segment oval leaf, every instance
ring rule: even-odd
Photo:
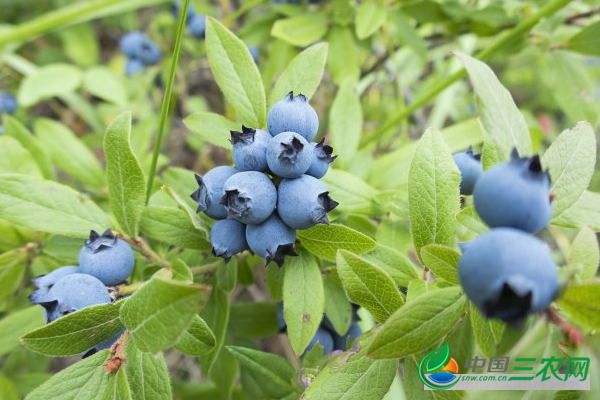
[[[356,34],[359,40],[366,39],[378,30],[385,21],[386,17],[386,9],[380,4],[373,2],[364,2],[359,7],[356,16]]]
[[[293,45],[302,47],[307,46],[324,36],[327,31],[328,20],[326,16],[321,13],[308,13],[310,14],[300,15],[289,18],[277,20],[272,26],[271,35]]]
[[[218,114],[206,112],[197,112],[186,117],[183,121],[187,128],[197,135],[203,140],[211,144],[230,150],[232,147],[230,140],[230,130],[239,130],[240,128],[239,124],[232,122]]]
[[[351,163],[357,150],[361,136],[363,120],[361,106],[359,96],[355,93],[352,81],[348,81],[341,86],[337,93],[330,110],[330,129],[332,146],[338,155],[337,161],[346,166]]]
[[[120,76],[115,74],[108,68],[100,66],[95,66],[86,71],[83,78],[85,87],[91,94],[104,100],[121,106],[127,104],[127,94],[125,90],[125,85]]]
[[[125,355],[127,362],[124,368],[132,393],[132,398],[136,400],[172,400],[171,385],[166,363],[162,353],[154,354],[140,351],[131,340],[125,345]]]
[[[77,68],[68,64],[52,64],[38,68],[24,78],[19,88],[18,101],[21,106],[30,106],[43,99],[71,92],[78,88],[82,80],[82,72]]]
[[[430,268],[435,275],[451,283],[455,284],[459,284],[458,273],[458,263],[460,258],[460,254],[449,247],[441,245],[432,244],[426,246],[421,249],[421,256],[426,266]]]
[[[206,323],[200,316],[196,315],[193,319],[191,324],[179,339],[174,347],[179,351],[190,356],[199,356],[209,352],[216,346],[216,340],[213,333]]]
[[[175,208],[167,207],[157,207],[149,206],[144,209],[140,222],[140,229],[148,236],[165,243],[175,246],[199,250],[210,250],[212,247],[206,236],[205,231],[200,231],[195,228],[184,211]]]
[[[334,224],[329,225],[319,224],[309,229],[297,231],[297,234],[304,247],[312,253],[316,255],[332,261],[336,260],[336,254],[339,249],[349,250],[354,253],[359,254],[366,252],[376,247],[376,242],[364,234],[342,225]]]
[[[566,44],[566,49],[583,54],[594,55],[600,55],[600,21],[597,21],[589,25],[570,38]]]

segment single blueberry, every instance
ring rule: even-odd
[[[123,53],[129,57],[136,57],[138,53],[140,47],[146,38],[145,34],[139,31],[132,31],[122,36],[119,43],[120,48]]]
[[[233,255],[242,252],[247,248],[247,244],[245,234],[246,227],[247,226],[236,220],[228,219],[216,221],[211,230],[210,236],[212,247],[212,254],[218,257],[222,257],[225,261],[227,263]]]
[[[17,107],[17,102],[15,98],[9,94],[4,92],[0,92],[0,114],[5,113],[12,114],[16,111]]]
[[[248,46],[248,49],[254,62],[258,64],[259,60],[260,57],[258,48],[255,46]]]
[[[145,37],[143,41],[140,44],[134,57],[138,59],[146,65],[153,65],[157,63],[160,59],[162,54],[160,49],[156,43]]]
[[[267,149],[266,158],[269,169],[275,174],[284,178],[297,178],[306,172],[310,166],[313,158],[313,149],[304,137],[294,132],[283,132],[273,137],[272,137],[268,144]]]
[[[232,155],[233,162],[240,171],[266,171],[268,167],[266,159],[267,146],[272,137],[269,133],[263,130],[250,128],[242,126],[242,132],[231,131]]]
[[[182,7],[182,1],[178,0],[173,3],[171,7],[171,11],[172,15],[176,18],[179,18],[180,11]],[[186,16],[186,23],[188,23],[189,25],[190,20],[195,14],[195,9],[193,4],[190,0],[188,7],[188,10]]]
[[[130,76],[143,69],[145,65],[140,60],[133,58],[128,58],[125,65],[125,75]]]
[[[464,152],[458,153],[453,155],[453,158],[461,174],[460,187],[460,193],[463,195],[472,195],[476,181],[480,178],[483,172],[481,161],[481,154],[473,154],[472,147],[471,146]]]
[[[86,241],[79,254],[79,264],[81,272],[96,277],[106,285],[116,285],[124,281],[130,275],[133,270],[135,262],[133,251],[128,243],[120,239],[116,238],[109,228],[101,235],[92,230],[89,237]]]
[[[293,96],[293,92],[289,92],[284,99],[276,103],[269,111],[267,117],[267,124],[268,130],[271,135],[275,136],[283,132],[295,132],[304,137],[309,143],[317,133],[319,125],[319,121],[317,113],[310,105],[307,99],[304,95],[300,94]]]
[[[65,276],[60,279],[53,285],[48,294],[51,300],[46,302],[40,303],[46,310],[47,314],[47,322],[49,323],[65,315],[93,305],[110,303],[111,299],[108,290],[101,281],[93,276],[83,273],[73,273]]]
[[[318,342],[323,348],[323,354],[325,355],[332,352],[334,349],[334,342],[331,333],[325,329],[321,327],[319,327],[316,332],[314,336],[309,344],[304,352],[310,351]]]
[[[50,290],[58,280],[67,275],[74,273],[79,273],[80,269],[75,266],[63,266],[45,275],[42,275],[32,279],[32,283],[36,286],[36,290],[29,296],[29,300],[34,304],[38,304],[42,302],[51,301],[48,294]]]
[[[205,39],[205,33],[206,27],[205,23],[206,17],[204,14],[198,14],[191,17],[188,21],[188,25],[190,32],[192,36],[198,39]]]
[[[337,156],[332,156],[333,151],[332,147],[328,145],[324,145],[324,138],[318,143],[311,142],[311,144],[313,147],[313,156],[311,164],[309,168],[306,172],[307,175],[310,175],[316,178],[321,178],[325,175],[329,168],[329,164],[333,162]]]
[[[227,211],[225,207],[219,203],[223,195],[223,186],[224,182],[239,171],[233,167],[227,166],[219,166],[210,170],[203,176],[195,175],[198,186],[197,190],[191,194],[191,198],[195,200],[198,206],[196,212],[204,211],[210,217],[214,219],[223,219],[227,217]]]
[[[556,265],[546,244],[534,236],[520,230],[511,228],[495,228],[471,241],[460,259],[458,269],[461,286],[468,297],[485,316],[499,319],[515,327],[520,327],[528,314],[545,310],[550,304],[558,291],[558,275]]]
[[[278,213],[283,222],[294,229],[307,229],[319,223],[329,224],[327,213],[336,207],[338,203],[330,198],[326,186],[318,179],[308,175],[304,175],[295,179],[283,179],[279,185],[278,192],[277,207]]]
[[[247,225],[246,230],[246,236],[247,242],[250,248],[254,253],[267,260],[267,265],[270,261],[274,261],[280,268],[284,261],[285,255],[297,256],[293,248],[296,237],[296,231],[285,224],[284,224],[275,211],[266,221],[256,225]]]
[[[547,171],[543,172],[538,155],[531,158],[520,158],[514,150],[510,161],[498,164],[489,169],[477,180],[473,194],[475,208],[480,218],[491,227],[512,227],[532,233],[538,232],[548,224],[553,214],[550,195],[550,178]]]
[[[231,176],[223,185],[223,195],[220,202],[228,210],[227,219],[234,218],[245,224],[258,224],[264,221],[272,214],[276,204],[277,198],[277,191],[274,185],[268,177],[263,173],[255,171],[244,171]]]

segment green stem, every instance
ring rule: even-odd
[[[488,59],[497,51],[529,31],[542,19],[552,15],[573,1],[574,0],[553,0],[544,6],[535,14],[524,20],[514,28],[499,37],[493,44],[476,55],[476,58],[484,61]],[[361,148],[376,140],[388,130],[402,120],[410,116],[413,112],[429,103],[434,98],[448,87],[466,76],[466,72],[463,67],[462,69],[438,82],[425,94],[407,107],[402,109],[361,143]]]
[[[171,66],[162,104],[158,130],[156,141],[154,148],[148,181],[146,197],[146,205],[148,202],[152,191],[152,187],[156,170],[158,157],[160,152],[161,144],[166,124],[167,117],[169,112],[174,81],[175,74],[178,64],[184,30],[185,29],[187,14],[190,0],[185,0],[180,13],[178,25],[178,29],[171,64]]]

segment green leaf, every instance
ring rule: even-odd
[[[19,346],[19,337],[28,332],[45,324],[45,319],[43,313],[43,309],[36,305],[35,306],[31,306],[4,316],[0,321],[0,332],[3,332],[0,336],[0,356],[8,353]]]
[[[66,186],[51,181],[43,180],[31,176],[23,175],[0,174],[0,214],[4,220],[16,225],[34,230],[78,237],[88,237],[90,230],[104,231],[109,225],[109,221],[103,211],[91,201],[78,192]],[[47,195],[52,192],[52,196]]]
[[[102,400],[128,400],[132,399],[131,392],[124,369],[119,369],[116,374],[109,376],[109,380],[106,388],[103,395]]]
[[[570,285],[563,297],[558,300],[558,305],[566,311],[573,319],[589,326],[595,329],[600,329],[600,320],[598,316],[600,313],[600,281],[595,280],[588,283],[577,285]]]
[[[137,346],[143,351],[157,352],[175,343],[191,322],[199,307],[206,296],[206,291],[203,286],[195,285],[189,285],[175,281],[169,281],[159,278],[153,278],[125,302],[120,311],[120,317]]]
[[[460,258],[460,254],[449,247],[441,245],[432,244],[425,246],[421,249],[421,255],[424,263],[437,276],[451,283],[455,284],[459,283],[457,267]]]
[[[408,185],[409,197],[409,212],[414,244],[419,259],[422,260],[421,248],[426,245],[434,243],[449,246],[453,246],[456,224],[455,216],[460,207],[460,200],[459,188],[460,174],[453,160],[451,152],[440,133],[434,129],[428,129],[419,141],[412,160],[410,168]]]
[[[95,66],[85,72],[83,78],[84,85],[87,91],[91,94],[108,102],[123,106],[127,103],[127,95],[124,82],[121,76],[117,75],[108,68],[101,66]]]
[[[365,214],[370,216],[382,214],[382,209],[373,198],[378,194],[376,190],[364,181],[351,173],[338,169],[329,169],[328,172],[322,179],[329,191],[331,197],[340,203],[336,210],[343,212]]]
[[[532,151],[529,129],[524,117],[517,108],[511,95],[500,82],[490,67],[478,60],[461,52],[455,51],[454,53],[464,65],[475,91],[477,107],[481,117],[481,121],[486,135],[497,145],[498,151],[502,159],[507,159],[513,148],[517,148],[521,156],[529,156]]]
[[[557,218],[552,221],[552,224],[565,227],[578,228],[588,225],[596,231],[600,231],[600,209],[597,204],[600,204],[600,193],[585,191],[579,199],[568,209]]]
[[[376,244],[371,238],[359,232],[345,226],[336,224],[325,225],[319,224],[309,229],[297,231],[297,234],[303,246],[312,253],[316,255],[332,261],[336,259],[336,254],[339,249],[348,250],[356,254],[360,254],[375,248]]]
[[[266,394],[271,397],[279,399],[284,397],[294,391],[291,382],[295,375],[295,370],[284,358],[278,355],[242,347],[234,346],[227,346],[227,350],[231,353],[250,374]]]
[[[347,332],[352,320],[352,307],[346,295],[340,280],[332,274],[323,276],[323,281],[325,300],[324,312],[332,324],[338,334],[344,334]]]
[[[327,41],[329,44],[329,52],[327,60],[327,68],[336,84],[340,86],[347,80],[356,83],[360,75],[360,67],[354,39],[352,32],[350,28],[333,25],[330,30],[327,37]]]
[[[365,2],[360,5],[357,11],[355,25],[357,38],[361,40],[367,38],[377,31],[382,26],[386,19],[386,10],[383,5],[373,2]]]
[[[172,279],[178,281],[189,283],[193,283],[193,275],[191,270],[189,266],[181,259],[177,259],[171,264],[171,268],[173,275]]]
[[[583,29],[569,39],[566,44],[566,49],[583,54],[592,55],[600,55],[600,21],[596,21]]]
[[[17,139],[3,134],[0,138],[0,173],[4,173],[27,174],[41,177],[42,174],[36,162],[28,150],[26,150]]]
[[[51,323],[26,334],[21,339],[21,343],[28,349],[44,355],[55,356],[77,355],[112,337],[122,329],[123,325],[119,319],[119,311],[123,301],[112,304],[104,304],[87,307],[56,320]]]
[[[600,260],[600,256],[598,240],[594,231],[588,226],[584,226],[579,232],[573,241],[570,249],[567,270],[575,272],[575,279],[579,282],[585,282],[592,279],[596,274]]]
[[[382,323],[399,308],[403,305],[403,300],[400,293],[391,277],[382,269],[362,258],[344,250],[340,250],[337,254],[337,270],[346,292],[352,302],[360,305],[368,310],[376,320]]]
[[[190,356],[199,356],[210,352],[216,345],[216,340],[214,335],[209,327],[203,319],[199,316],[195,315],[190,325],[177,342],[174,347],[179,351]]]
[[[369,356],[375,358],[403,358],[427,350],[441,341],[452,329],[466,310],[467,301],[458,286],[430,291],[417,297],[396,311],[385,323],[376,336],[368,351]]]
[[[331,362],[318,374],[316,378],[307,389],[303,395],[302,400],[378,400],[382,399],[390,387],[398,371],[398,360],[374,360],[367,356],[367,352],[372,340],[372,335],[361,340],[360,346],[345,353],[338,359]]]
[[[204,233],[204,237],[207,238],[208,236],[208,231],[203,222],[195,211],[168,185],[163,185],[161,189],[171,197],[181,208],[186,214],[195,229],[202,233]]]
[[[8,297],[14,294],[21,284],[22,279],[26,269],[27,253],[20,249],[16,249],[0,255],[0,304]]]
[[[49,379],[26,396],[25,400],[46,400],[50,399],[73,400],[79,399],[94,400],[102,400],[110,375],[106,374],[106,369],[105,365],[108,359],[110,354],[108,350],[103,350],[72,365],[55,374]]]
[[[2,375],[0,375],[0,399],[7,400],[19,400],[20,398],[12,382],[8,379]]]
[[[127,361],[124,368],[126,375],[132,394],[132,399],[139,400],[172,400],[171,385],[166,363],[162,353],[154,354],[140,351],[132,341],[128,341],[125,347],[125,356]]]
[[[158,207],[148,206],[143,211],[140,222],[140,230],[148,236],[165,243],[175,246],[199,250],[210,250],[212,247],[206,236],[205,231],[197,230],[193,225],[184,211],[169,207]]]
[[[36,120],[34,126],[34,130],[39,141],[54,163],[63,171],[82,182],[95,188],[103,188],[106,184],[106,180],[104,171],[94,153],[68,128],[62,124],[46,118]]]
[[[395,281],[397,285],[407,287],[409,282],[420,277],[419,271],[413,262],[406,256],[392,248],[379,245],[374,249],[361,255],[362,258],[374,264],[386,272]]]
[[[57,32],[61,39],[65,55],[67,55],[71,61],[81,66],[93,66],[100,63],[99,56],[99,50],[100,44],[92,24],[78,24],[65,29],[61,29]]]
[[[475,232],[475,233],[482,234],[488,231],[489,229],[486,224],[482,221],[475,210],[474,206],[467,206],[459,211],[456,215],[456,219],[459,223]]]
[[[470,308],[471,322],[476,342],[483,354],[487,357],[497,356],[499,344],[501,341],[506,325],[497,320],[487,318],[471,303]]]
[[[381,192],[374,197],[376,201],[380,204],[382,208],[397,215],[400,218],[408,220],[409,216],[408,205],[408,193],[404,190],[390,190]]]
[[[82,81],[82,74],[79,68],[68,64],[51,64],[39,68],[24,78],[20,86],[17,98],[20,105],[27,107],[32,105],[41,100],[73,91],[79,87]]]
[[[216,346],[211,352],[205,355],[200,358],[200,365],[204,375],[209,375],[213,365],[224,344],[229,319],[230,307],[228,293],[217,287],[212,288],[208,301],[202,310],[200,315],[207,323],[214,333],[216,341]]]
[[[284,317],[290,342],[293,349],[298,356],[302,354],[310,342],[319,327],[324,311],[324,292],[321,272],[314,257],[298,247],[298,257],[290,257],[286,259],[283,289]]]
[[[240,129],[240,125],[229,120],[218,114],[207,112],[198,112],[190,115],[183,120],[183,122],[189,130],[190,130],[202,140],[214,145],[230,150],[232,147],[230,140],[230,131]]]
[[[286,94],[292,91],[296,94],[304,94],[309,100],[318,87],[322,77],[327,57],[328,47],[327,43],[318,43],[304,50],[292,59],[277,81],[269,97],[269,108],[274,104],[284,98]]]
[[[481,160],[483,170],[486,171],[494,165],[500,162],[500,158],[497,147],[492,140],[487,140],[483,142]]]
[[[358,148],[363,124],[362,110],[359,97],[355,92],[352,81],[348,81],[341,86],[336,95],[330,109],[330,130],[332,146],[338,155],[337,161],[343,166],[347,166],[351,163]]]
[[[238,270],[237,265],[237,260],[238,259],[234,258],[227,263],[221,262],[217,269],[216,274],[217,283],[219,287],[223,290],[227,292],[231,292],[235,287],[237,283],[237,274]]]
[[[245,124],[255,128],[264,127],[266,120],[266,102],[265,93],[259,70],[253,60],[246,45],[219,22],[211,17],[206,18],[206,50],[210,66],[216,81],[228,101]]]
[[[311,13],[278,20],[274,23],[271,31],[271,35],[292,45],[297,46],[304,47],[323,37],[326,33],[328,24],[327,17],[321,13]]]
[[[144,174],[136,157],[132,150],[129,142],[131,129],[131,113],[127,112],[118,115],[107,128],[104,139],[104,150],[106,158],[109,189],[109,202],[112,211],[125,233],[132,237],[138,237],[138,225],[145,203],[145,196],[146,186]]]
[[[42,145],[37,141],[28,129],[15,118],[6,113],[2,114],[2,121],[4,132],[7,136],[11,136],[18,140],[24,148],[26,148],[36,161],[45,179],[53,180],[55,177],[54,171],[49,157]]]
[[[231,305],[227,332],[231,335],[238,338],[258,338],[269,337],[277,334],[278,330],[278,324],[276,314],[279,304],[275,302],[236,302]]]
[[[588,186],[593,174],[596,161],[596,138],[592,127],[589,123],[584,121],[577,124],[573,129],[563,131],[552,143],[544,155],[542,163],[549,171],[552,183],[550,190],[554,198],[552,203],[555,219],[559,216],[579,199]]]

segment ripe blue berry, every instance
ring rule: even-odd
[[[285,224],[284,224],[275,211],[267,220],[257,225],[248,225],[246,228],[246,236],[247,242],[250,248],[254,253],[267,260],[267,264],[272,260],[281,267],[284,261],[285,255],[297,256],[293,248],[296,237],[296,231]]]
[[[134,58],[128,58],[125,65],[125,74],[128,76],[132,75],[139,71],[143,69],[145,65],[139,60]]]
[[[234,218],[245,224],[258,224],[264,221],[272,214],[276,204],[277,198],[277,192],[275,187],[269,178],[263,173],[255,171],[244,171],[231,176],[223,185],[223,195],[220,202],[228,211],[227,218],[230,219]]]
[[[7,93],[3,92],[0,92],[0,114],[5,113],[12,114],[16,111],[17,107],[17,102],[15,98]]]
[[[306,352],[310,351],[318,342],[323,348],[323,355],[330,353],[334,350],[334,342],[331,333],[324,328],[323,327],[319,327],[316,332],[313,338],[306,349]]]
[[[460,193],[463,195],[472,195],[474,188],[476,182],[483,173],[481,162],[481,154],[473,154],[472,147],[471,146],[464,152],[458,153],[453,155],[453,158],[461,174],[460,187]]]
[[[122,36],[119,43],[121,51],[127,56],[137,58],[138,51],[141,45],[146,39],[145,34],[139,31],[132,31]]]
[[[194,175],[199,187],[195,192],[191,194],[191,198],[195,200],[198,206],[196,212],[204,211],[210,217],[216,219],[223,219],[227,217],[227,211],[224,206],[219,203],[223,195],[223,185],[225,181],[235,174],[239,172],[237,169],[227,166],[219,166],[209,170],[204,176]]]
[[[248,49],[251,55],[254,62],[257,63],[258,63],[260,57],[258,48],[255,46],[248,46]]]
[[[474,194],[474,206],[479,216],[491,227],[512,227],[532,233],[538,232],[546,226],[552,217],[552,208],[550,196],[550,178],[547,172],[542,170],[539,157],[535,156],[531,158],[520,158],[514,151],[510,161],[493,166],[480,177],[475,185]]]
[[[307,229],[319,223],[330,224],[326,214],[339,204],[330,198],[327,189],[323,183],[318,179],[308,175],[304,175],[295,179],[285,179],[281,181],[278,190],[277,210],[280,217],[285,224],[295,229]]]
[[[313,156],[311,164],[309,168],[306,172],[307,175],[310,175],[316,178],[321,178],[325,175],[329,168],[329,164],[333,162],[337,156],[332,156],[333,151],[332,147],[328,145],[324,145],[324,138],[318,143],[310,143],[313,147]]]
[[[110,303],[111,299],[108,290],[101,281],[93,276],[83,273],[74,273],[65,276],[58,280],[52,287],[49,292],[49,296],[52,300],[40,304],[46,309],[47,315],[47,322],[51,322],[65,315],[93,305]]]
[[[187,21],[190,32],[192,36],[198,39],[205,39],[205,32],[206,28],[205,23],[206,16],[203,14],[198,14],[193,16]]]
[[[250,128],[242,126],[242,132],[235,131],[231,131],[232,155],[233,162],[240,171],[266,171],[268,166],[266,159],[267,146],[272,137],[269,133],[263,130]]]
[[[275,174],[284,178],[297,178],[306,172],[310,166],[313,158],[313,150],[309,143],[300,135],[294,132],[283,132],[271,138],[268,144],[266,158],[270,170]]]
[[[511,228],[495,228],[471,241],[460,259],[458,270],[461,285],[468,297],[485,316],[500,319],[516,327],[520,326],[529,313],[542,311],[549,306],[558,289],[558,275],[556,265],[548,248],[544,242],[525,232]]]
[[[82,273],[91,275],[97,278],[105,285],[115,285],[124,281],[132,273],[135,262],[134,254],[129,244],[122,240],[116,238],[110,230],[107,230],[101,235],[92,230],[89,239],[86,241],[79,254],[79,265]]]
[[[172,14],[175,18],[179,18],[179,14],[181,10],[182,6],[182,1],[178,0],[173,3],[173,4],[171,8],[171,12]],[[188,10],[186,16],[186,23],[188,23],[189,25],[190,20],[195,14],[195,9],[193,3],[190,1],[188,8]]]
[[[52,300],[48,295],[49,291],[56,283],[60,279],[65,276],[73,273],[77,273],[80,271],[78,267],[74,266],[64,266],[52,271],[48,274],[39,276],[31,280],[36,287],[36,289],[29,297],[30,301],[35,304]]]
[[[245,235],[246,225],[236,220],[228,220],[227,219],[217,221],[213,226],[211,230],[210,236],[212,247],[212,254],[218,257],[222,257],[225,261],[227,263],[233,255],[242,252],[247,248],[247,244]]]
[[[267,124],[268,130],[271,135],[275,136],[283,132],[296,132],[310,142],[318,131],[319,121],[317,113],[310,105],[304,95],[300,94],[293,96],[293,92],[289,92],[284,99],[276,103],[269,111],[267,117]]]

